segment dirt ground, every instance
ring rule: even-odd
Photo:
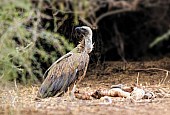
[[[24,86],[14,83],[14,82],[1,85],[0,92],[0,115],[34,115],[55,115],[53,114],[60,115],[83,115],[85,114],[90,115],[94,114],[105,115],[117,114],[126,115],[144,115],[142,114],[151,115],[159,115],[161,114],[166,115],[170,115],[170,89],[169,91],[170,85],[170,58],[165,58],[153,61],[133,62],[128,62],[126,65],[122,62],[106,62],[102,64],[95,65],[91,64],[84,80],[78,85],[77,90],[84,92],[89,92],[94,91],[98,89],[109,89],[113,85],[117,84],[121,84],[129,86],[133,84],[137,84],[141,86],[151,87],[154,89],[166,89],[166,93],[168,96],[159,97],[152,99],[143,99],[135,102],[125,98],[117,97],[111,97],[112,101],[111,103],[106,103],[104,99],[83,100],[79,99],[71,100],[67,93],[62,97],[52,97],[44,99],[39,100],[35,100],[36,94],[40,84],[33,85],[29,86]]]

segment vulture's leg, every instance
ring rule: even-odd
[[[80,76],[80,79],[76,82],[78,83],[75,82],[73,86],[72,90],[70,94],[70,98],[71,100],[75,100],[75,94],[74,94],[76,90],[76,85],[78,85],[83,78],[85,77],[88,65],[89,61],[86,63],[86,65],[82,76]]]
[[[73,87],[70,93],[70,97],[71,101],[74,100],[75,100],[75,96],[74,92],[76,91],[76,84],[74,83]]]

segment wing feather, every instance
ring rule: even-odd
[[[70,52],[65,55],[61,57],[52,64],[45,72],[43,76],[43,79],[45,79],[45,77],[48,71],[55,65],[64,59],[72,55],[72,53]]]

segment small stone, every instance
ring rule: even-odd
[[[112,101],[111,97],[107,96],[102,97],[100,98],[104,103],[105,104],[111,104],[112,102]]]

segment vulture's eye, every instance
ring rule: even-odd
[[[83,31],[86,31],[86,29],[82,28]]]
[[[88,30],[83,28],[82,29],[82,33],[84,34],[88,34]]]

